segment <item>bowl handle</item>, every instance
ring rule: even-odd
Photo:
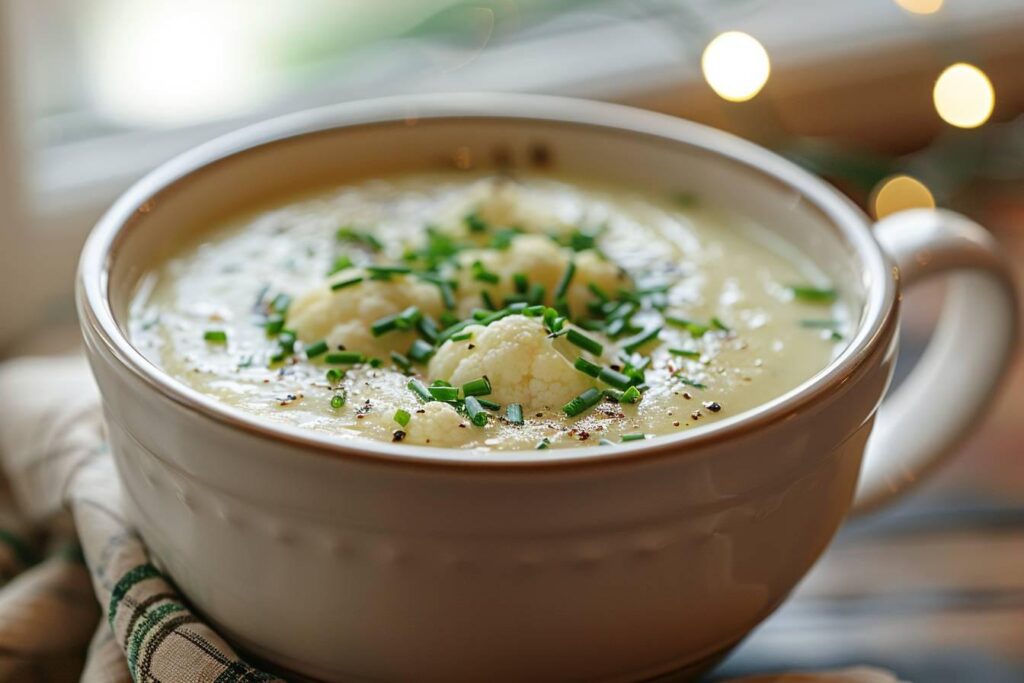
[[[854,502],[854,512],[863,512],[895,497],[920,479],[946,457],[982,419],[1008,369],[1017,345],[1019,318],[1016,295],[1010,269],[999,245],[985,229],[959,214],[943,210],[910,210],[887,217],[875,224],[875,236],[898,267],[903,288],[935,275],[944,275],[949,284],[940,319],[924,355],[902,385],[882,402],[867,449]]]

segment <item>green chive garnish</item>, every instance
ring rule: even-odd
[[[458,388],[447,386],[430,386],[427,390],[432,398],[441,401],[454,401],[458,399]]]
[[[569,329],[566,337],[569,342],[591,353],[598,357],[603,351],[603,346],[595,340],[579,332],[575,329]]]
[[[578,415],[597,404],[602,399],[602,392],[595,388],[590,388],[570,401],[562,407],[563,412],[569,417],[573,417]]]
[[[411,418],[410,413],[402,409],[398,409],[394,414],[393,418],[396,423],[403,427],[407,426]]]
[[[334,385],[339,383],[343,379],[345,374],[344,371],[334,368],[332,368],[327,371],[326,375],[326,379],[329,384]]]
[[[499,403],[482,398],[478,398],[480,405],[489,410],[494,411],[500,410],[501,406]]]
[[[718,330],[727,332],[731,331],[729,327],[724,324],[718,317],[712,317],[710,321],[711,327]]]
[[[554,298],[556,301],[564,297],[568,289],[576,270],[576,266],[574,261],[568,261],[566,268],[556,286],[554,293]]]
[[[606,438],[601,438],[598,442],[600,446],[607,446],[614,445],[614,442]]]
[[[624,390],[635,384],[635,380],[627,375],[611,369],[612,368],[601,368],[597,378],[605,383],[620,389]]]
[[[353,263],[350,257],[346,255],[341,255],[335,259],[327,275],[330,276],[349,268],[353,265]]]
[[[206,330],[203,335],[204,340],[211,343],[223,344],[227,342],[227,333],[222,330]]]
[[[620,403],[633,404],[640,400],[642,394],[636,386],[631,386],[624,391],[620,399]]]
[[[536,444],[535,449],[538,450],[547,450],[550,446],[550,440],[546,437],[540,441]]]
[[[483,376],[466,383],[462,385],[463,394],[468,397],[473,396],[489,395],[493,389],[487,376]]]
[[[791,285],[789,288],[796,299],[810,302],[827,303],[834,302],[837,298],[838,294],[836,290],[831,288],[819,288],[807,285]]]
[[[621,436],[621,441],[626,442],[637,441],[647,439],[646,434],[642,433],[631,433],[629,434],[625,434]]]
[[[333,409],[338,409],[344,406],[346,402],[346,397],[344,393],[335,393],[330,400],[330,404]]]
[[[337,291],[360,283],[365,280],[362,276],[355,277],[336,282],[330,285],[330,289],[333,291]]]
[[[520,425],[524,424],[523,410],[521,405],[517,403],[510,403],[506,409],[506,417],[508,421],[513,424]]]
[[[388,280],[394,275],[408,274],[412,272],[410,267],[404,266],[381,266],[376,265],[372,266],[367,266],[365,269],[372,279],[379,280]]]
[[[409,350],[408,355],[412,360],[418,363],[426,363],[434,353],[434,347],[430,344],[423,340],[417,338],[413,343]]]
[[[470,331],[465,331],[453,335],[449,338],[453,341],[464,341],[472,339],[474,333]]]
[[[325,362],[329,364],[353,364],[365,362],[365,357],[363,353],[354,351],[341,351],[326,354]]]
[[[684,349],[673,348],[669,348],[668,352],[673,355],[683,356],[683,357],[696,360],[701,358],[701,353],[697,351]]]
[[[282,293],[275,296],[270,305],[271,309],[278,313],[283,315],[287,310],[290,305],[292,300],[289,295]]]
[[[672,316],[665,316],[665,321],[669,324],[676,327],[684,329],[694,337],[699,338],[703,336],[710,328],[707,326],[685,319]]]
[[[401,369],[407,373],[411,368],[411,361],[405,355],[395,351],[390,351],[390,359]]]
[[[497,284],[501,278],[496,274],[487,270],[481,261],[477,260],[471,264],[471,271],[472,275],[475,280],[493,284]]]
[[[482,407],[480,401],[474,396],[470,395],[465,398],[464,404],[467,414],[474,425],[481,427],[487,424],[488,419],[488,415]]]
[[[321,340],[306,347],[305,352],[307,358],[311,359],[327,352],[329,348],[327,342],[323,340]]]
[[[516,273],[512,276],[515,291],[521,294],[525,294],[528,291],[529,283],[527,275],[520,273]]]
[[[588,282],[588,288],[600,301],[605,302],[609,300],[609,296],[600,286],[593,282]]]
[[[374,236],[367,232],[357,230],[350,226],[345,226],[336,231],[335,236],[338,241],[343,241],[359,243],[369,248],[374,251],[381,251],[384,245]]]
[[[647,343],[655,339],[662,330],[661,325],[654,325],[648,327],[639,333],[623,341],[622,348],[628,352],[632,353]]]
[[[469,231],[473,233],[481,233],[486,231],[488,227],[487,223],[475,210],[464,217],[464,222]]]
[[[285,322],[283,316],[274,314],[274,315],[268,316],[264,325],[267,335],[271,337],[275,336],[281,332],[284,327]]]
[[[424,402],[428,402],[432,401],[434,397],[422,381],[414,378],[409,381],[407,388],[415,394]]]
[[[591,377],[598,377],[602,369],[600,366],[580,356],[575,360],[574,365],[575,369],[576,369]]]
[[[695,388],[702,389],[708,388],[705,384],[692,380],[682,376],[676,376],[681,383]]]
[[[542,304],[546,292],[546,288],[543,284],[536,282],[531,284],[527,294],[528,303],[533,306]]]
[[[542,305],[531,305],[524,308],[521,312],[524,316],[535,317],[543,315],[544,311],[546,307]]]

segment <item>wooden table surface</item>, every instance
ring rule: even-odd
[[[1024,683],[1024,357],[1021,353],[988,420],[948,465],[899,503],[868,518],[851,520],[792,598],[728,659],[712,680],[776,670],[828,668],[867,664],[885,668],[914,683]],[[941,288],[931,287],[908,295],[905,304],[904,348],[911,357],[922,350],[941,298]],[[1001,206],[982,217],[1006,247],[1018,275],[1018,288],[1024,281],[1024,204]],[[903,362],[896,375],[907,372]]]

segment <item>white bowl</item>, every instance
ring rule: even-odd
[[[867,218],[833,188],[762,148],[693,123],[612,105],[534,96],[473,94],[394,98],[307,112],[247,128],[188,153],[153,172],[122,197],[98,224],[83,253],[77,299],[90,360],[104,398],[111,444],[135,523],[155,557],[197,609],[242,649],[287,670],[326,680],[631,680],[676,671],[696,672],[714,663],[776,608],[819,556],[852,505],[868,437],[895,363],[898,273],[872,236]],[[346,440],[262,421],[173,381],[132,347],[125,334],[126,309],[141,276],[185,238],[224,216],[297,190],[387,173],[461,165],[487,169],[497,157],[523,167],[547,158],[555,169],[667,191],[684,189],[747,214],[813,256],[858,312],[859,325],[846,350],[822,372],[768,404],[717,423],[634,445],[515,453],[487,463],[463,451]],[[936,353],[968,366],[960,412],[977,415],[1009,356],[1016,324],[1008,278],[987,235],[953,214],[911,214],[883,232],[901,264],[917,273],[971,266],[972,304],[950,301],[964,325],[985,324],[969,338],[948,328]],[[915,409],[900,416],[904,440],[890,421],[884,447],[873,450],[861,500],[875,503],[944,451],[968,429],[935,396],[936,372],[923,367],[915,376]]]

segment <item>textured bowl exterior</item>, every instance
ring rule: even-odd
[[[135,523],[154,555],[200,612],[245,651],[290,670],[323,680],[633,680],[701,666],[727,651],[776,608],[821,554],[849,509],[875,411],[888,383],[895,358],[895,322],[880,326],[853,370],[833,381],[826,392],[775,419],[735,425],[716,438],[671,444],[646,457],[519,467],[465,467],[396,457],[326,457],[319,446],[298,438],[275,438],[212,414],[159,389],[128,366],[104,329],[86,287],[79,287],[79,303],[88,354],[104,399],[111,445]]]

